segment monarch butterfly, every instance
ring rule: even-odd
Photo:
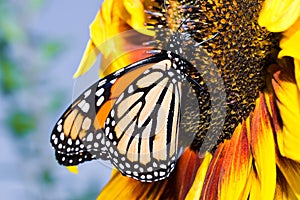
[[[194,134],[179,134],[181,115],[185,102],[195,102],[195,98],[186,98],[195,92],[193,88],[201,89],[197,82],[187,75],[188,70],[193,69],[191,63],[170,51],[161,50],[160,53],[132,64],[113,73],[96,82],[78,97],[69,107],[55,125],[50,138],[58,163],[67,166],[77,165],[83,162],[95,159],[109,160],[122,174],[144,182],[157,181],[168,177],[174,168],[176,161],[185,147],[189,145],[193,139]]]

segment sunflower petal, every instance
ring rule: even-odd
[[[262,194],[263,192],[261,186],[261,182],[255,170],[253,169],[255,168],[251,168],[251,171],[249,179],[250,185],[250,187],[249,200],[252,200],[263,199]]]
[[[114,172],[111,179],[107,185],[104,188],[97,198],[97,200],[108,199],[114,200],[115,199],[159,199],[165,187],[167,182],[144,183],[142,183],[133,179],[124,176],[119,172]]]
[[[210,200],[219,199],[218,189],[216,188],[219,188],[219,180],[221,172],[222,169],[223,171],[222,165],[224,158],[225,151],[223,150],[229,145],[229,141],[225,139],[224,143],[219,144],[219,145],[216,151],[213,156],[213,158],[207,170],[207,172],[204,180],[203,187],[201,193],[201,197],[200,199]]]
[[[78,166],[66,166],[67,170],[72,173],[77,174],[78,174]]]
[[[295,23],[288,29],[281,34],[288,38],[292,36],[292,35],[300,30],[300,16]]]
[[[168,184],[162,196],[162,199],[168,199],[171,197],[173,197],[178,200],[183,200],[186,196],[190,189],[193,183],[197,173],[197,170],[201,164],[202,167],[203,158],[200,158],[197,152],[193,151],[188,148],[180,158],[180,159],[176,165],[176,167],[174,173],[168,179]]]
[[[300,200],[300,163],[298,163],[290,159],[278,155],[277,160],[277,165],[280,170],[285,178],[287,183],[288,183],[298,200],[299,198]]]
[[[247,199],[249,193],[245,192],[245,187],[247,183],[252,165],[252,158],[250,150],[250,147],[247,135],[247,131],[246,122],[242,123],[244,124],[238,126],[235,131],[232,137],[228,146],[226,146],[226,152],[222,166],[221,176],[219,181],[220,191],[220,199],[228,199],[229,196],[232,199]]]
[[[263,27],[266,27],[269,31],[274,32],[281,32],[287,30],[298,18],[300,14],[300,0],[266,0],[263,5],[258,21],[259,25]]]
[[[150,40],[149,36],[142,35],[138,32],[134,30],[130,30],[116,36],[112,38],[108,41],[102,44],[100,48],[99,48],[103,53],[104,49],[114,49],[114,51],[107,53],[109,54],[104,54],[101,60],[100,77],[105,76],[121,68],[133,63],[142,59],[151,56],[147,51],[152,47],[146,47],[141,44],[144,42]]]
[[[275,144],[272,127],[270,123],[270,116],[267,110],[266,102],[263,94],[261,93],[256,103],[256,107],[253,114],[251,124],[251,149],[254,161],[256,172],[261,185],[261,199],[273,199],[275,193],[276,181],[276,175],[275,152]]]
[[[300,17],[295,24],[293,26],[283,33],[284,37],[283,38],[280,42],[280,46],[282,50],[280,51],[278,56],[279,58],[283,58],[285,56],[293,57],[294,59],[295,73],[295,77],[299,92],[300,90]]]
[[[98,56],[99,52],[97,48],[94,45],[91,40],[89,40],[87,45],[82,58],[80,62],[79,66],[77,69],[77,70],[73,76],[73,78],[76,78],[85,73],[86,73],[95,62]]]
[[[154,32],[148,30],[144,24],[146,19],[144,12],[144,7],[142,1],[138,0],[116,0],[112,1],[106,0],[102,5],[101,10],[97,14],[90,26],[90,39],[88,43],[79,66],[74,76],[75,78],[86,72],[94,63],[100,52],[103,54],[104,58],[110,58],[106,63],[110,63],[128,51],[132,46],[137,46],[141,47],[142,45],[141,39],[145,39],[149,40],[149,35],[153,36]],[[135,41],[129,41],[122,37],[123,32],[134,29]],[[107,69],[107,73],[110,73],[115,70],[116,66],[120,67],[124,67],[127,65],[118,65],[114,65],[115,69]],[[129,56],[122,57],[122,59],[128,59],[134,56]],[[132,63],[132,60],[125,62],[128,63]],[[140,54],[133,54],[138,56],[140,58]]]
[[[131,16],[129,21],[128,22],[129,25],[134,29],[145,35],[154,36],[155,32],[153,31],[151,31],[145,28],[145,18],[144,18],[140,16],[144,16],[144,11],[145,9],[143,4],[141,0],[123,0],[124,6]]]
[[[293,74],[293,68],[289,64],[287,59],[285,62],[282,62],[282,68],[274,66],[273,69],[273,76],[272,83],[277,100],[277,104],[282,120],[283,125],[282,130],[277,132],[277,137],[279,149],[282,155],[294,160],[300,161],[300,152],[299,148],[300,144],[300,132],[298,131],[299,127],[300,117],[300,93],[295,81]]]
[[[187,149],[180,158],[176,166],[175,170],[168,178],[161,181],[154,182],[150,183],[143,183],[130,178],[124,176],[116,170],[113,171],[111,179],[109,182],[104,188],[98,197],[99,200],[102,199],[174,199],[179,200],[184,199],[190,188],[196,175],[197,170],[201,164],[202,160],[196,152]]]
[[[212,158],[212,156],[210,153],[206,153],[204,159],[201,164],[197,172],[197,174],[192,186],[189,191],[185,199],[188,200],[190,200],[199,199],[201,194],[202,189],[204,181],[204,179],[206,175],[208,167]]]
[[[298,92],[300,92],[300,57],[299,59],[297,58],[294,59],[295,73],[295,78],[298,89]]]
[[[300,27],[297,32],[294,33],[294,34],[287,38],[288,37],[283,38],[280,43],[281,50],[278,56],[280,58],[282,58],[284,56],[289,56],[297,59],[300,60]]]

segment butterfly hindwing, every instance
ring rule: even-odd
[[[69,107],[58,121],[55,126],[52,132],[51,143],[56,152],[56,158],[60,164],[68,166],[72,165],[76,165],[83,162],[94,159],[99,158],[104,159],[108,159],[108,155],[106,153],[106,149],[99,145],[95,146],[93,142],[96,137],[99,141],[103,140],[103,133],[96,133],[95,120],[96,113],[95,106],[95,97],[94,95],[98,88],[98,82],[90,87],[77,98]]]
[[[87,161],[100,158],[105,160],[109,159],[106,148],[104,135],[102,130],[107,116],[117,98],[122,94],[124,89],[130,84],[130,81],[135,79],[141,73],[150,67],[150,63],[155,62],[157,58],[150,58],[135,63],[119,70],[99,80],[82,93],[69,107],[58,121],[53,129],[50,141],[55,150],[56,158],[60,164],[68,166],[78,164]]]

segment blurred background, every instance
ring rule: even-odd
[[[0,141],[0,199],[6,199],[10,200],[21,199],[39,200],[44,199],[66,200],[95,199],[110,176],[111,168],[99,161],[89,162],[79,166],[79,175],[71,174],[65,167],[58,165],[54,157],[54,153],[49,142],[52,129],[59,117],[79,92],[97,79],[97,64],[88,75],[75,81],[72,77],[79,63],[89,37],[89,25],[94,18],[101,5],[101,1],[97,0],[82,1],[36,0],[0,0]]]

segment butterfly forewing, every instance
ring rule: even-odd
[[[149,182],[162,179],[168,176],[173,169],[176,161],[179,155],[178,141],[178,128],[180,116],[181,83],[185,77],[172,68],[170,60],[164,60],[154,64],[127,87],[122,96],[120,96],[114,105],[107,119],[105,126],[105,135],[108,140],[107,145],[108,152],[114,165],[124,174],[139,180]]]

